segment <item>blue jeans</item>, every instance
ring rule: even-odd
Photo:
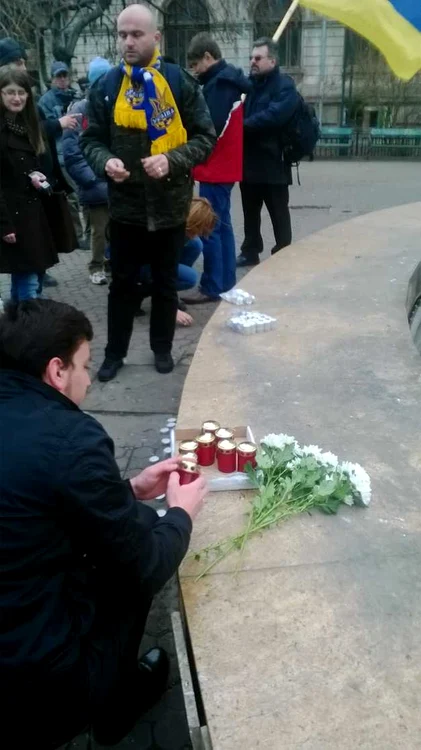
[[[236,258],[235,241],[230,212],[231,206],[231,195],[233,184],[224,184],[200,183],[200,196],[208,199],[218,217],[218,222],[214,230],[209,238],[203,238],[204,271],[201,278],[200,286],[202,293],[215,299],[223,292],[229,291],[236,285]]]
[[[203,250],[203,245],[202,241],[198,236],[187,241],[183,248],[181,255],[180,262],[178,266],[176,287],[177,291],[185,291],[194,287],[198,281],[198,273],[192,267]],[[150,265],[140,267],[139,281],[143,284],[149,284],[151,281],[151,276]]]
[[[11,273],[11,298],[13,302],[18,302],[30,299],[35,299],[38,297],[39,279],[37,273]]]

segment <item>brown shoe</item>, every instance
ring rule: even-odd
[[[199,291],[189,297],[183,297],[182,300],[186,305],[194,305],[220,301],[219,298],[213,298],[206,295]]]

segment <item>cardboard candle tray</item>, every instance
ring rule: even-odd
[[[200,467],[201,471],[207,480],[210,491],[217,491],[244,490],[253,489],[253,486],[247,474],[243,472],[236,472],[231,474],[227,474],[219,472],[215,461],[214,465],[209,467]],[[171,431],[171,448],[173,456],[177,455],[179,443],[185,440],[194,440],[200,433],[200,428],[193,428],[191,429],[175,429]],[[234,439],[237,444],[242,441],[255,442],[251,428],[248,426],[233,427]]]

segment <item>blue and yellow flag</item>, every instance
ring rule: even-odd
[[[318,13],[334,19],[347,26],[366,38],[380,50],[396,75],[405,80],[411,79],[421,68],[421,0],[300,0],[300,4]]]

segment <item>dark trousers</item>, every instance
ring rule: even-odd
[[[185,241],[185,225],[149,233],[146,227],[121,223],[110,220],[110,259],[112,275],[108,301],[108,341],[106,349],[106,356],[115,359],[123,359],[127,354],[133,327],[134,318],[138,305],[138,289],[137,285],[140,267],[149,263],[151,269],[152,283],[152,303],[150,325],[150,348],[156,353],[165,353],[171,351],[175,328],[178,301],[176,288],[178,260]]]
[[[142,711],[142,704],[148,706],[148,695],[144,694],[137,667],[139,649],[151,602],[142,602],[135,612],[133,604],[134,592],[130,603],[121,602],[121,597],[111,597],[103,606],[98,603],[94,626],[89,636],[81,640],[79,661],[66,668],[38,675],[34,681],[27,681],[23,678],[15,684],[11,681],[7,682],[7,692],[2,698],[2,738],[5,748],[12,750],[31,747],[46,750],[57,750],[85,731],[92,730],[94,737],[98,731],[103,738],[111,730],[126,724],[126,717],[140,715]]]
[[[241,248],[242,254],[250,259],[257,259],[264,248],[261,233],[261,211],[264,203],[267,207],[272,223],[275,240],[275,244],[272,250],[272,254],[292,243],[292,233],[289,206],[289,189],[287,185],[241,183],[241,192],[244,217],[244,241]]]

